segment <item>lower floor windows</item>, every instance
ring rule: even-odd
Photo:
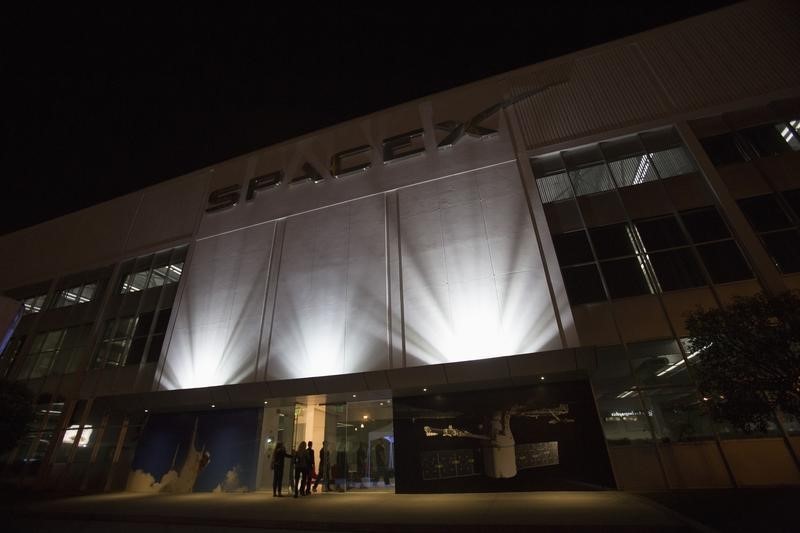
[[[796,189],[775,194],[771,194],[747,198],[738,200],[739,206],[752,227],[759,235],[766,250],[772,258],[775,264],[782,273],[800,272],[800,233],[795,221],[800,219],[800,204],[798,200],[800,196],[800,190]]]
[[[712,280],[716,283],[721,283],[737,281],[745,279],[749,279],[753,277],[752,272],[733,239],[725,241],[701,245],[697,247],[698,252],[702,258]]]
[[[681,213],[645,219],[553,235],[553,241],[570,301],[574,305],[617,298],[699,287],[711,283],[724,283],[753,278],[752,271],[722,219],[713,206]],[[791,268],[796,268],[800,262],[800,246],[792,245],[793,239],[799,239],[796,233],[774,234],[775,248],[780,250],[779,261]]]
[[[610,298],[620,298],[651,293],[652,289],[647,281],[643,267],[639,256],[609,261],[600,262],[601,269],[610,293]]]
[[[790,229],[760,235],[767,250],[779,268],[784,273],[789,273],[800,272],[800,231],[794,229]]]
[[[159,357],[171,311],[168,307],[157,312],[151,311],[142,313],[134,317],[123,317],[107,320],[102,338],[94,360],[93,367],[97,368],[139,365],[143,360],[148,363],[156,362]]]
[[[702,271],[690,248],[680,248],[680,249],[658,252],[648,255],[662,290],[668,291],[702,286],[706,284]]]
[[[574,305],[606,300],[606,297],[596,264],[592,264],[573,267],[563,268],[562,273],[569,300]]]
[[[27,354],[22,358],[17,376],[20,379],[32,379],[52,375],[66,374],[76,371],[84,359],[87,348],[90,327],[89,323],[79,326],[39,333],[33,337],[32,342]]]

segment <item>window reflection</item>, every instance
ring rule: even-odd
[[[659,388],[648,390],[642,393],[644,403],[648,412],[651,417],[656,438],[663,442],[677,442],[710,439],[715,435],[709,414],[705,408],[701,399],[693,388]]]
[[[41,294],[23,300],[23,314],[25,315],[37,313],[43,309],[46,298],[46,294]]]
[[[130,293],[178,282],[182,274],[184,262],[182,261],[125,274],[120,290],[121,293]]]
[[[53,304],[53,308],[59,308],[78,304],[87,303],[93,300],[97,289],[97,283],[93,282],[83,285],[79,285],[58,291]]]

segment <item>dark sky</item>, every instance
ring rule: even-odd
[[[176,7],[136,3],[133,7],[93,8],[72,2],[68,8],[43,8],[44,4],[4,11],[0,25],[0,77],[3,89],[0,234],[23,228],[253,150],[403,102],[698,14],[732,3],[723,0],[685,3],[636,1],[531,3],[531,9],[507,2],[486,2],[468,10],[465,2],[431,6],[376,2],[357,11],[350,3],[329,2],[318,8],[298,2],[298,8],[277,9],[263,1],[249,10],[244,3],[218,4],[214,7]]]

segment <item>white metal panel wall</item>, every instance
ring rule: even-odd
[[[466,122],[480,112],[502,101],[501,86],[495,79],[479,85],[479,92],[472,86],[452,90],[424,101],[416,102],[321,131],[289,143],[263,149],[216,166],[211,175],[210,191],[237,184],[245,191],[249,179],[281,170],[285,175],[283,183],[276,188],[256,192],[253,199],[247,201],[242,193],[240,205],[224,211],[204,214],[198,234],[200,238],[279,218],[286,217],[426,181],[432,179],[514,159],[509,130],[497,112],[482,124],[498,130],[497,136],[481,139],[466,135],[451,147],[444,149],[437,148],[437,138],[445,135],[434,124],[445,121]],[[383,139],[417,130],[424,130],[424,153],[412,158],[384,163],[382,149]],[[331,157],[339,151],[368,145],[371,167],[364,172],[333,179],[330,170]],[[306,182],[289,185],[292,179],[303,174],[303,163],[309,163],[324,179],[316,184]],[[403,120],[397,120],[398,114],[403,114]],[[345,167],[353,161],[345,161]]]
[[[527,206],[516,166],[512,163],[399,190],[403,294],[405,321],[406,366],[440,363],[538,351],[560,347],[560,339]]]
[[[149,248],[160,242],[170,242],[178,239],[191,237],[196,228],[200,214],[205,207],[209,173],[204,171],[171,180],[158,186],[145,189],[127,240],[126,250],[133,251]]]
[[[169,389],[210,386],[257,380],[277,380],[341,374],[493,357],[561,348],[561,340],[516,162],[511,162],[397,190],[398,211],[391,208],[394,193],[379,194],[293,217],[199,240],[186,275],[174,331],[166,357],[159,387]],[[387,242],[399,243],[400,260],[387,262]],[[397,339],[388,333],[390,323],[401,323],[403,334]],[[400,295],[401,305],[389,305],[388,294]],[[395,361],[389,355],[406,347],[403,357]],[[275,285],[273,305],[267,280]],[[390,274],[397,267],[400,277]]]
[[[379,195],[287,219],[278,281],[275,314],[271,335],[267,374],[268,379],[283,379],[348,373],[388,368],[386,294],[385,229],[384,199]]]
[[[179,301],[175,323],[161,377],[162,387],[168,389],[203,387],[219,384],[251,381],[255,379],[266,293],[266,285],[274,235],[275,223],[268,223],[212,238],[200,240],[196,245],[189,267],[185,273],[185,286]]]

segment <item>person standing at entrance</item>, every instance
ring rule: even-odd
[[[278,442],[271,460],[271,467],[273,471],[273,497],[280,497],[282,488],[285,460],[287,457],[291,458],[292,456],[286,452],[286,450],[282,442]]]
[[[364,488],[364,479],[366,474],[367,460],[367,453],[365,448],[363,442],[359,442],[359,446],[356,453],[357,464],[356,467],[357,469],[356,474],[357,478],[361,485],[361,488]]]
[[[307,454],[307,476],[305,488],[305,495],[310,494],[311,491],[312,479],[315,469],[315,456],[313,448],[313,442],[308,440],[308,444],[306,452]]]
[[[330,491],[330,452],[328,444],[328,441],[323,441],[323,445],[319,452],[319,463],[317,476],[313,488],[313,492],[316,492],[318,486],[321,479],[322,479],[325,491]]]
[[[294,497],[297,498],[299,494],[305,495],[305,488],[307,476],[307,463],[306,442],[302,440],[299,444],[297,449],[294,454],[294,491]]]
[[[383,438],[380,438],[375,446],[376,468],[378,478],[382,477],[386,486],[390,484],[386,460],[386,450],[383,444]],[[377,485],[377,479],[374,484]]]

